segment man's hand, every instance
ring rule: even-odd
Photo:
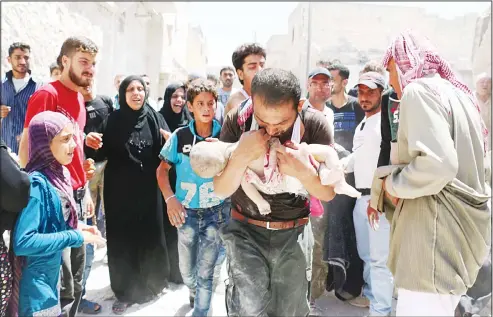
[[[86,141],[85,142],[87,146],[95,150],[97,150],[101,148],[103,146],[102,139],[103,134],[94,132],[90,132],[86,137]]]
[[[309,160],[307,161],[308,154],[304,152],[304,150],[300,148],[294,143],[288,142],[284,146],[280,146],[276,147],[278,166],[281,173],[289,176],[294,177],[301,181],[310,177],[317,176],[317,172]],[[289,147],[289,150],[285,149]]]
[[[234,151],[234,155],[248,163],[257,159],[268,152],[268,141],[271,137],[266,133],[265,129],[258,129],[260,130],[246,132],[241,135],[238,146]]]
[[[86,208],[84,215],[87,220],[87,218],[91,218],[94,216],[95,212],[95,206],[93,201],[91,197],[88,197],[86,203]]]
[[[11,111],[11,107],[5,105],[1,105],[0,108],[0,118],[2,118],[2,119],[6,117],[9,113]]]
[[[367,212],[367,216],[369,221],[370,226],[373,230],[377,231],[379,227],[379,212],[371,207],[370,204],[370,202],[368,202]]]
[[[83,163],[83,168],[86,175],[87,180],[90,180],[94,175],[96,171],[95,163],[93,159],[86,159]]]
[[[383,191],[385,191],[385,196],[386,194],[387,200],[388,198],[395,207],[398,204],[399,200],[399,198],[393,196],[388,193],[386,189],[386,178],[387,178],[386,176],[383,180],[382,187]]]
[[[160,129],[160,132],[163,137],[165,140],[166,141],[168,140],[172,133],[164,130],[165,129]]]
[[[178,228],[182,226],[185,222],[186,213],[184,208],[182,204],[175,198],[177,197],[171,197],[167,202],[167,211],[170,222],[172,225]]]

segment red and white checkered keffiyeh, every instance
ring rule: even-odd
[[[477,100],[472,91],[463,83],[459,80],[449,65],[436,51],[427,38],[418,38],[414,31],[409,30],[402,33],[396,38],[388,49],[383,60],[384,67],[387,67],[390,60],[393,59],[397,67],[398,76],[402,92],[409,83],[430,74],[438,74],[444,79],[448,81],[455,87],[465,93],[471,100],[480,113],[480,108]],[[482,119],[481,122],[485,143],[487,139],[488,131]]]

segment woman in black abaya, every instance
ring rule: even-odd
[[[171,83],[165,90],[163,106],[159,112],[162,116],[170,128],[170,132],[173,132],[177,129],[188,125],[192,118],[186,107],[186,91],[184,83]],[[178,240],[177,229],[169,223],[169,218],[165,216],[164,219],[164,225],[170,265],[170,270],[169,281],[178,284],[183,284],[182,276],[179,270],[178,249],[177,238]],[[174,192],[175,189],[176,181],[176,173],[173,166],[169,174],[170,184]]]
[[[102,146],[99,150],[108,159],[104,174],[105,181],[104,196],[106,219],[107,250],[111,287],[117,299],[113,306],[113,313],[122,315],[130,304],[147,302],[158,296],[167,285],[169,273],[169,263],[163,221],[164,208],[156,177],[156,170],[160,162],[158,155],[165,141],[159,129],[170,131],[163,118],[147,104],[145,84],[140,76],[128,76],[119,87],[120,109],[110,115],[102,128]]]

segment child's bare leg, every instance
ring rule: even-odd
[[[241,186],[246,195],[256,204],[259,210],[260,214],[265,215],[270,213],[271,211],[269,203],[263,198],[253,184],[249,183],[244,179],[243,179],[241,183]]]

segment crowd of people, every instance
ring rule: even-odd
[[[337,60],[321,60],[307,76],[307,95],[303,97],[299,79],[289,71],[266,67],[266,50],[256,43],[240,45],[232,54],[232,66],[224,66],[218,74],[190,74],[186,82],[171,82],[157,101],[151,98],[149,75],[115,75],[115,96],[98,95],[95,88],[97,45],[86,37],[71,37],[63,42],[58,59],[49,68],[52,82],[39,84],[32,78],[29,65],[31,50],[29,44],[16,42],[9,47],[8,58],[11,68],[1,86],[1,181],[0,232],[9,239],[0,238],[0,316],[71,316],[102,313],[101,305],[84,297],[94,258],[94,247],[106,247],[111,288],[114,294],[113,314],[124,314],[129,306],[148,302],[161,296],[170,283],[187,285],[192,316],[207,316],[221,266],[226,262],[228,274],[225,297],[228,316],[323,316],[316,300],[329,290],[340,300],[367,309],[370,316],[390,316],[393,299],[397,299],[396,316],[471,316],[480,312],[491,299],[491,150],[491,74],[480,74],[475,93],[461,81],[447,63],[426,39],[408,30],[394,39],[382,61],[371,61],[359,72],[356,87],[348,87],[349,69]],[[335,186],[323,184],[318,176],[322,165],[303,149],[302,143],[329,146],[336,150],[346,182],[362,194],[358,199],[340,193]],[[198,142],[235,143],[221,172],[208,178],[197,175],[189,155]],[[258,195],[270,205],[269,213],[262,212],[241,184],[253,176],[258,180]],[[273,140],[279,140],[273,167],[270,162]],[[237,90],[232,87],[236,77],[243,87]],[[314,212],[320,201],[324,212]]]

